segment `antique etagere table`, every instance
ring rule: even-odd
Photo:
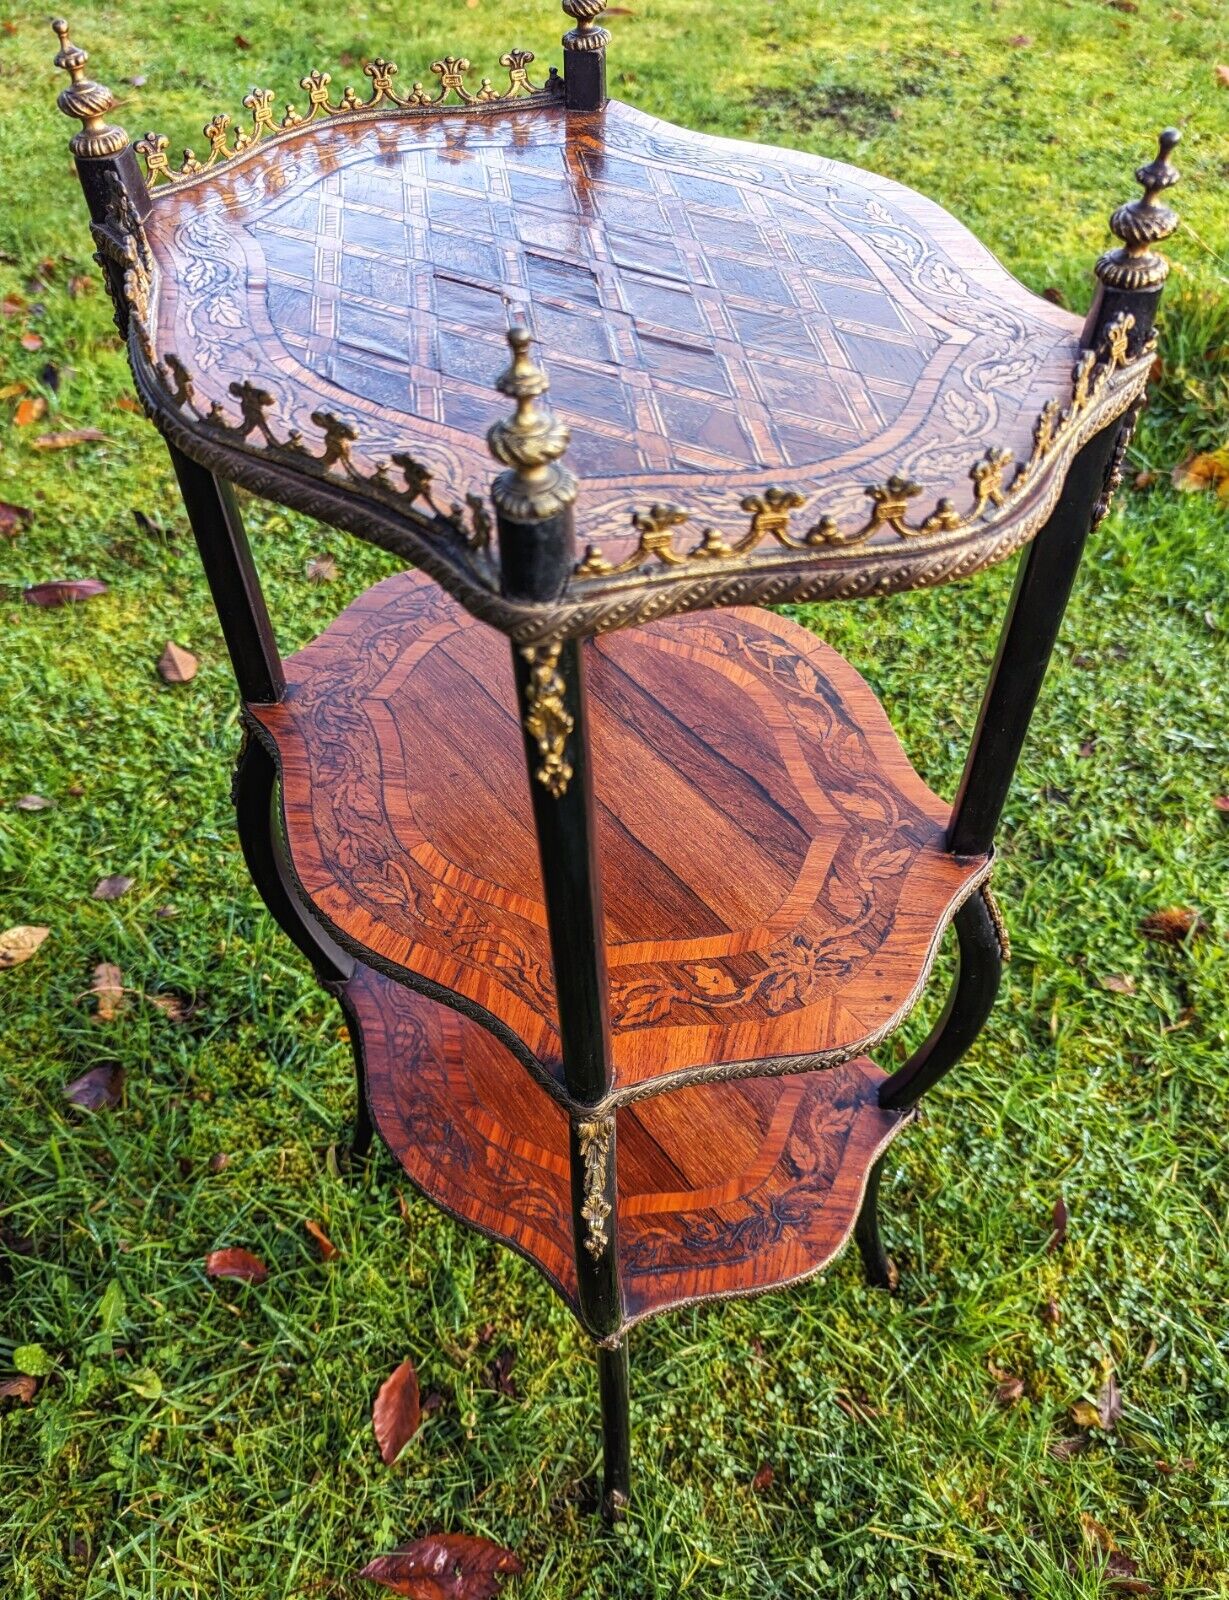
[[[359,1148],[375,1125],[414,1183],[439,1206],[533,1260],[596,1341],[603,1403],[607,1513],[626,1501],[629,1475],[627,1328],[671,1305],[763,1291],[808,1277],[856,1238],[872,1282],[890,1281],[875,1214],[883,1151],[981,1029],[997,989],[1006,938],[988,887],[994,832],[1087,534],[1104,512],[1144,393],[1165,262],[1152,247],[1171,232],[1172,130],[1139,176],[1145,197],[1118,209],[1086,321],[1028,293],[950,216],[906,188],[826,159],[691,134],[606,98],[604,0],[564,0],[563,72],[542,76],[530,51],[509,50],[497,83],[450,56],[409,86],[389,60],[370,62],[362,95],[313,70],[279,118],[271,90],[252,89],[241,126],[218,114],[177,166],[156,133],[132,145],[60,21],[61,109],[83,124],[71,142],[140,399],[167,440],[235,669],[247,732],[233,786],[245,859],[270,910],[346,1012],[360,1074]],[[923,785],[864,681],[831,648],[759,603],[880,595],[963,577],[1019,552],[1019,574],[961,786],[951,807]],[[231,486],[236,483],[393,550],[411,569],[376,585],[303,650],[280,660]],[[914,1057],[889,1077],[866,1054],[910,1013],[950,922],[959,942],[959,972],[942,1019]]]

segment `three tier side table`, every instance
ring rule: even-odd
[[[628,1328],[672,1306],[775,1289],[816,1274],[854,1238],[873,1283],[891,1282],[876,1220],[884,1151],[980,1031],[994,999],[1007,940],[988,886],[996,827],[1087,536],[1105,512],[1146,387],[1165,261],[1173,129],[1137,174],[1144,196],[1116,210],[1086,320],[1030,294],[942,209],[900,185],[824,158],[686,132],[607,97],[605,0],[566,0],[561,71],[542,73],[531,51],[511,48],[488,77],[450,55],[410,82],[384,57],[365,65],[361,91],[314,69],[280,116],[270,89],[253,88],[240,119],[217,113],[178,163],[155,132],[132,143],[60,21],[61,109],[82,124],[71,144],[139,398],[167,442],[235,671],[246,732],[233,783],[242,848],[263,901],[346,1013],[359,1072],[359,1149],[376,1128],[419,1191],[463,1223],[505,1242],[532,1261],[593,1336],[601,1388],[607,1515],[629,1495]],[[916,774],[869,687],[836,652],[769,604],[873,597],[962,578],[1015,555],[1018,578],[958,795],[946,804]],[[233,490],[235,484],[380,545],[405,561],[288,660],[280,657]],[[910,1014],[950,924],[960,969],[941,1019],[912,1059],[889,1076],[869,1054]]]

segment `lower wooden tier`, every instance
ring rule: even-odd
[[[825,1071],[697,1085],[620,1108],[617,1113],[618,1244],[625,1324],[689,1302],[763,1292],[813,1275],[840,1253],[852,1233],[871,1166],[910,1116],[881,1110],[876,1095],[885,1075],[866,1057]],[[378,1131],[413,1183],[426,1197],[461,1221],[510,1245],[535,1264],[572,1308],[578,1311],[565,1113],[488,1030],[362,966],[341,997],[364,1052],[369,1103]]]

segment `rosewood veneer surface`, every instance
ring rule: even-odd
[[[910,1117],[878,1108],[877,1090],[885,1075],[864,1057],[830,1070],[696,1086],[624,1107],[617,1112],[618,1256],[622,1276],[624,1325],[688,1301],[769,1290],[814,1274],[841,1252],[851,1234],[872,1163]],[[508,1243],[534,1262],[569,1304],[578,1308],[569,1185],[567,1117],[490,1033],[461,1015],[362,967],[346,986],[344,1002],[365,1049],[370,1104],[378,1130],[410,1178],[427,1197],[462,1220]]]
[[[915,774],[870,689],[841,657],[800,626],[767,612],[737,609],[675,618],[586,645],[609,971],[615,1100],[653,1092],[697,1068],[719,1075],[771,1057],[797,1071],[857,1054],[896,1025],[916,997],[946,923],[989,870],[989,858],[958,860],[943,848],[949,808]],[[558,1095],[563,1093],[550,952],[508,645],[422,575],[404,572],[374,587],[287,664],[286,700],[248,709],[279,762],[287,843],[301,890],[330,928],[365,960],[455,1002],[492,1026]]]
[[[406,449],[433,475],[439,505],[487,495],[491,472],[484,434],[498,412],[491,385],[505,363],[504,332],[513,315],[532,326],[550,371],[552,404],[571,430],[570,466],[583,480],[578,527],[616,563],[634,547],[631,511],[659,502],[684,506],[697,533],[710,524],[730,540],[746,532],[741,500],[775,486],[798,494],[847,530],[867,518],[866,486],[915,479],[917,518],[946,498],[961,516],[975,505],[971,469],[989,450],[1019,464],[1029,460],[1042,407],[1071,399],[1081,320],[1027,291],[950,214],[904,186],[822,157],[691,133],[612,100],[600,113],[570,113],[549,104],[310,125],[153,197],[146,227],[158,278],[151,349],[186,361],[194,383],[191,405],[168,404],[166,371],[149,373],[150,396],[185,428],[180,441],[192,453],[194,436],[228,444],[236,474],[252,456],[301,463],[321,450],[321,415],[338,417],[353,431],[345,465],[332,472],[337,495],[361,497]],[[888,528],[854,551],[815,549],[788,559],[847,563],[851,578],[873,548],[877,589],[938,581],[1010,553],[1038,525],[1038,508],[1028,495],[1019,504],[990,500],[968,528],[904,542]],[[269,401],[261,421],[240,434],[234,385],[255,381]],[[956,555],[998,523],[1020,530],[963,567]],[[788,561],[771,542],[741,565]],[[304,486],[293,472],[277,482],[287,495]],[[1035,490],[1064,470],[1053,459]],[[452,574],[463,601],[471,580]]]

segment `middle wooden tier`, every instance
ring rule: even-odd
[[[702,1079],[816,1069],[860,1055],[900,1024],[918,997],[950,917],[989,874],[990,858],[956,859],[944,848],[949,809],[915,774],[873,692],[843,658],[795,622],[755,609],[689,614],[585,643],[610,991],[615,1104]],[[336,939],[373,967],[461,1010],[496,1033],[555,1096],[566,1103],[547,924],[509,645],[422,575],[406,571],[375,586],[286,664],[288,691],[281,703],[248,707],[253,727],[278,760],[288,851],[304,902]]]

